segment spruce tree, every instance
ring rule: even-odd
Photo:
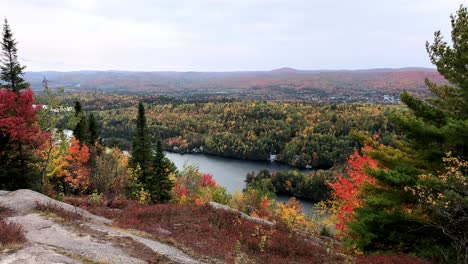
[[[150,192],[152,201],[155,202],[165,202],[169,201],[172,197],[171,192],[173,185],[170,175],[173,171],[172,166],[170,166],[170,162],[165,156],[161,140],[157,140],[156,150],[154,154],[152,164],[151,173],[145,183],[147,190]]]
[[[133,136],[132,148],[132,152],[130,162],[131,167],[135,168],[139,165],[143,173],[144,179],[148,174],[148,170],[151,164],[151,142],[149,138],[148,131],[145,114],[145,109],[142,102],[140,100],[138,107],[138,113],[136,123],[136,130]]]
[[[23,77],[25,66],[21,66],[18,60],[17,49],[17,41],[13,38],[13,34],[8,23],[7,19],[5,19],[3,29],[1,47],[2,51],[1,56],[1,67],[0,65],[1,72],[0,77],[2,86],[14,92],[19,93],[21,89],[27,88],[28,84],[24,81]]]
[[[82,107],[81,103],[77,100],[74,107],[75,111],[75,118],[77,122],[73,130],[73,134],[76,139],[80,141],[80,145],[85,144],[88,142],[88,127],[86,117],[82,109]]]
[[[100,133],[97,122],[93,113],[90,113],[88,117],[88,142],[91,146],[95,145],[98,141]]]

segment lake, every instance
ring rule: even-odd
[[[214,156],[201,154],[182,154],[166,152],[166,156],[176,165],[179,170],[182,170],[185,163],[196,164],[201,172],[212,174],[219,185],[225,187],[231,194],[237,191],[241,192],[246,185],[245,180],[246,174],[253,171],[257,172],[263,169],[267,169],[271,171],[275,171],[290,170],[295,168],[288,165],[274,162],[267,162],[253,161],[234,159]],[[303,205],[305,213],[310,213],[314,203],[298,199]],[[278,196],[278,200],[284,202],[288,200],[289,196]],[[303,172],[307,173],[311,170],[300,170]]]

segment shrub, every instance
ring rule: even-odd
[[[71,222],[79,220],[87,220],[84,216],[79,213],[75,211],[76,212],[66,210],[58,205],[53,203],[48,203],[44,204],[36,202],[36,206],[35,209],[44,213],[49,214],[53,214],[57,216],[62,219],[62,220]]]
[[[161,233],[161,229],[170,231],[170,237],[176,241],[184,247],[189,248],[197,253],[229,263],[242,259],[260,263],[300,263],[323,262],[325,254],[324,249],[311,243],[303,236],[291,231],[286,226],[267,226],[241,218],[239,213],[222,210],[217,210],[208,205],[199,206],[192,204],[177,205],[167,204],[161,204],[152,206],[132,205],[124,209],[121,216],[115,220],[117,226],[125,228],[132,228],[147,232],[158,237],[167,237],[167,234]],[[341,256],[334,260],[342,260]]]
[[[15,223],[8,222],[4,219],[0,217],[0,249],[10,246],[10,245],[19,244],[26,242],[26,239],[23,231],[20,225],[19,225]]]
[[[175,203],[181,204],[185,204],[187,203],[192,204],[194,203],[200,205],[206,202],[212,201],[223,204],[228,204],[231,198],[224,187],[219,186],[210,174],[202,174],[195,165],[185,165],[183,171],[177,175],[176,182],[172,191]]]
[[[7,208],[0,207],[0,249],[8,247],[12,245],[19,244],[26,242],[26,239],[23,230],[19,224],[14,223],[6,221],[4,218],[12,214],[11,210],[5,209]]]

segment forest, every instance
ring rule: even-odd
[[[300,168],[309,167],[317,169],[328,169],[336,165],[342,165],[359,143],[352,135],[352,131],[366,131],[369,135],[380,134],[379,141],[383,144],[389,144],[396,131],[388,121],[388,116],[402,107],[396,106],[365,104],[352,104],[324,105],[259,101],[244,101],[214,102],[148,102],[147,116],[149,128],[154,136],[162,139],[166,150],[173,152],[186,153],[194,152],[250,160],[270,160],[270,154],[277,154],[277,161]],[[93,111],[103,127],[101,136],[104,144],[111,145],[117,144],[123,149],[129,149],[132,136],[131,130],[133,117],[135,113],[135,107],[119,108],[115,107],[111,110]],[[124,101],[136,101],[131,96]],[[81,94],[80,98],[87,98]]]
[[[0,133],[0,190],[31,189],[112,220],[115,227],[146,232],[150,237],[179,246],[219,262],[306,263],[313,259],[320,263],[468,263],[468,75],[468,9],[462,5],[451,18],[451,42],[447,42],[439,31],[435,32],[433,41],[425,43],[429,58],[446,82],[424,79],[429,99],[404,91],[400,94],[401,106],[362,103],[342,104],[305,103],[235,99],[216,96],[186,99],[155,95],[64,94],[63,89],[52,89],[44,78],[41,93],[34,93],[24,78],[25,67],[19,62],[17,44],[9,24],[5,18],[1,42]],[[216,182],[210,172],[202,172],[192,163],[179,170],[166,156],[164,149],[179,152],[198,152],[241,159],[266,160],[275,153],[279,161],[298,167],[310,167],[316,170],[308,175],[292,171],[278,172],[260,171],[246,175],[247,186],[243,191],[231,194]],[[6,210],[0,206],[0,250],[25,246],[25,235],[19,226],[5,218]],[[275,200],[275,192],[314,200],[322,217],[305,215],[294,197],[284,204]],[[49,206],[37,204],[36,210],[65,214]],[[212,202],[230,208],[222,211],[212,207]],[[71,138],[64,133],[63,128],[72,128]],[[163,237],[159,232],[162,227],[169,231]]]

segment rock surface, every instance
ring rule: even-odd
[[[82,209],[52,199],[39,193],[29,190],[19,190],[11,192],[0,191],[0,206],[14,210],[17,214],[5,220],[15,222],[22,226],[26,236],[27,242],[22,249],[11,252],[7,251],[0,252],[0,264],[39,263],[68,263],[72,264],[79,263],[147,263],[149,259],[130,254],[129,250],[124,250],[127,245],[119,245],[118,240],[123,238],[130,239],[138,247],[147,247],[150,252],[157,256],[162,256],[163,261],[158,258],[159,262],[153,263],[186,263],[190,264],[201,263],[177,248],[151,239],[144,235],[141,236],[134,232],[119,229],[109,226],[112,221],[92,214]],[[78,213],[90,220],[89,222],[76,221],[72,225],[58,222],[40,214],[34,210],[37,202],[45,204],[51,203],[66,210]]]

